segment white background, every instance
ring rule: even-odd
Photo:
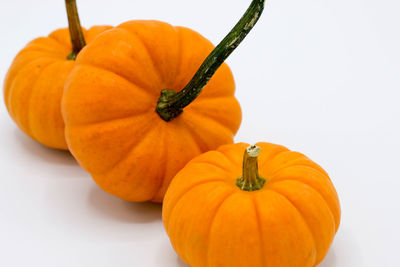
[[[228,61],[234,73],[237,84],[237,96],[243,107],[243,123],[235,141],[267,141],[281,144],[304,153],[323,166],[330,174],[339,194],[342,206],[342,224],[328,256],[320,267],[397,267],[400,244],[400,176],[398,168],[400,164],[400,2],[396,0],[268,0],[265,13],[254,30]],[[185,267],[170,246],[162,226],[160,205],[127,203],[102,192],[77,164],[69,153],[51,150],[39,145],[20,132],[8,116],[5,106],[0,104],[0,266],[85,266]],[[249,4],[251,0],[158,0],[154,1],[124,0],[78,0],[82,24],[87,27],[97,24],[116,25],[130,19],[156,19],[190,27],[200,32],[216,44],[227,33]],[[0,79],[2,80],[15,54],[29,41],[38,36],[45,36],[53,30],[67,25],[63,0],[0,0]]]

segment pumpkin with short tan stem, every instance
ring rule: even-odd
[[[34,139],[47,146],[52,148],[63,149],[68,149],[64,135],[64,123],[61,114],[61,99],[65,82],[73,67],[74,63],[74,58],[84,44],[84,38],[87,42],[91,42],[97,35],[112,27],[106,26],[96,26],[89,29],[90,30],[81,29],[76,9],[75,0],[66,0],[66,4],[70,22],[71,32],[67,29],[60,29],[53,32],[47,37],[38,38],[32,41],[22,50],[18,53],[11,66],[5,79],[4,88],[4,97],[7,108],[10,115],[17,124],[21,130]],[[71,43],[71,36],[73,39]]]
[[[340,223],[340,207],[338,197],[334,187],[326,172],[319,166],[301,153],[291,151],[282,146],[266,143],[260,143],[255,146],[242,143],[222,146],[218,150],[205,153],[190,161],[174,178],[166,194],[163,207],[163,222],[172,244],[179,256],[191,267],[313,267],[320,263],[327,253]]]
[[[86,47],[77,57],[76,64],[66,84],[63,99],[63,114],[66,126],[66,137],[70,150],[82,167],[88,171],[99,186],[107,192],[128,201],[148,201],[161,202],[172,178],[192,158],[206,151],[214,149],[223,144],[232,143],[241,121],[241,110],[238,102],[234,96],[235,86],[231,71],[223,61],[239,44],[254,25],[260,13],[260,8],[251,7],[252,16],[246,15],[228,36],[215,49],[209,41],[195,31],[182,27],[175,27],[159,21],[129,21],[102,34]],[[251,25],[243,23],[243,19],[247,21],[251,21]]]

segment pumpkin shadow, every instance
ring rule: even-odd
[[[189,265],[188,265],[182,261],[173,249],[170,242],[169,243],[168,239],[163,239],[160,246],[156,249],[156,256],[155,258],[156,262],[155,262],[157,266],[174,267],[189,267]]]
[[[177,256],[177,266],[180,267],[188,267],[190,266],[185,263]]]
[[[72,155],[69,151],[53,149],[47,147],[32,139],[17,128],[15,126],[14,131],[14,136],[17,141],[25,151],[29,153],[32,157],[39,158],[44,161],[53,164],[66,165],[73,166],[78,164]]]
[[[160,222],[162,217],[161,218],[162,204],[152,203],[147,202],[145,203],[138,203],[128,202],[111,195],[105,192],[98,187],[94,185],[89,194],[88,200],[90,207],[94,208],[101,216],[117,221],[126,223],[141,224],[149,223],[154,222]]]
[[[317,267],[333,267],[337,266],[336,255],[333,247],[329,252],[326,257]]]

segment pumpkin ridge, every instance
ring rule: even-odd
[[[48,60],[52,59],[56,59],[57,58],[49,57],[40,57],[30,61],[24,63],[26,64],[21,65],[18,70],[14,73],[13,72],[13,77],[9,77],[8,75],[12,73],[7,73],[7,75],[5,79],[4,80],[4,85],[8,84],[8,86],[4,88],[4,100],[6,103],[6,105],[11,107],[10,99],[9,99],[11,94],[10,93],[11,89],[13,86],[15,80],[19,73],[27,66],[37,61],[43,60],[44,59],[48,59]],[[18,55],[17,55],[13,62],[20,56]],[[12,114],[14,113],[9,112]]]
[[[168,165],[166,160],[164,166],[163,171],[164,172],[159,172],[159,177],[160,177],[157,182],[158,184],[155,188],[154,192],[155,192],[153,196],[152,195],[152,199],[155,199],[162,187],[164,183],[165,177],[165,171]],[[147,131],[143,138],[142,137],[141,142],[150,135],[151,132],[157,129],[157,128],[158,127],[154,126],[148,131]],[[138,142],[137,145],[133,146],[129,151],[127,154],[135,153],[133,152],[136,148],[136,146],[140,144]],[[167,153],[168,151],[164,146],[164,153]],[[124,161],[127,160],[128,157],[124,157],[123,159]],[[164,132],[164,140],[166,135]]]
[[[314,260],[314,264],[315,264],[317,257],[317,253],[318,253],[317,249],[316,240],[313,231],[311,231],[311,228],[306,219],[304,216],[293,202],[283,194],[273,189],[269,189],[269,191],[271,191],[286,199],[288,201],[289,205],[291,205],[306,225],[310,235],[311,235],[314,245],[315,256]]]
[[[271,161],[273,159],[281,153],[290,151],[289,149],[283,146],[278,145],[270,143],[262,142],[260,142],[256,144],[255,145],[260,147],[262,151],[264,150],[268,150],[272,149],[270,147],[272,144],[273,148],[273,153],[269,154],[270,155],[266,158],[263,157],[263,153],[260,154],[259,167],[260,170],[265,166],[267,162]]]
[[[224,96],[216,98],[212,97],[199,97],[194,101],[191,103],[190,110],[188,106],[188,111],[198,116],[203,116],[210,120],[215,122],[228,129],[229,129],[230,132],[235,133],[239,130],[240,126],[240,124],[236,124],[233,129],[233,125],[229,125],[225,124],[226,120],[228,123],[230,119],[224,118],[224,115],[221,116],[221,115],[215,112],[209,112],[207,107],[202,106],[200,101],[197,102],[197,100],[205,101],[212,101],[216,99],[224,99],[229,101],[230,102],[224,104],[229,104],[232,109],[232,105],[237,105],[238,108],[239,106],[240,111],[239,120],[241,123],[242,119],[242,115],[241,111],[240,104],[237,100],[234,95],[230,95],[228,96]],[[218,105],[221,103],[216,103],[214,104]]]
[[[45,56],[46,57],[58,59],[64,61],[64,60],[61,56],[61,51],[50,51],[45,49],[45,45],[33,44],[30,47],[29,45],[20,51],[16,57],[25,56],[25,54],[32,53],[43,53]],[[40,58],[44,58],[42,57],[37,57]]]
[[[271,180],[272,180],[278,176],[279,176],[280,172],[285,170],[286,169],[297,167],[307,169],[312,170],[322,175],[328,180],[331,182],[330,178],[326,173],[322,172],[318,169],[308,165],[301,164],[297,164],[297,165],[286,166],[286,167],[280,169],[271,176]]]
[[[5,86],[8,83],[9,86],[4,88],[4,100],[6,104],[6,106],[10,114],[14,121],[14,112],[13,108],[11,104],[11,92],[16,78],[22,69],[24,69],[28,64],[29,66],[30,62],[28,62],[25,64],[15,73],[14,74],[10,81],[6,81],[8,80],[8,76],[4,81]],[[38,60],[40,59],[37,59],[34,61]]]
[[[57,53],[60,57],[60,52],[64,52],[64,50],[68,50],[69,48],[64,45],[59,43],[58,41],[53,38],[49,36],[44,36],[46,37],[39,37],[29,42],[19,53],[23,52],[31,50],[31,49],[35,51],[42,52],[53,53]],[[51,48],[52,46],[56,46],[56,48]],[[67,60],[66,58],[62,58],[63,60]],[[52,43],[48,43],[49,40]]]
[[[235,164],[232,164],[234,161],[234,160],[226,155],[226,154],[219,150],[215,150],[218,152],[223,156],[224,156],[226,160],[233,165]],[[232,169],[226,169],[228,173],[231,173],[232,171]],[[216,165],[216,162],[211,163],[215,165]],[[236,179],[237,179],[237,177],[233,178]],[[242,172],[242,167],[241,170]],[[240,175],[242,174],[241,172]]]
[[[233,195],[235,194],[234,190],[230,190],[226,191],[224,196],[223,196],[218,204],[219,205],[216,205],[215,211],[213,216],[211,216],[212,220],[211,219],[210,226],[208,232],[208,240],[210,240],[211,230],[215,220],[216,216],[220,210],[220,209],[227,199],[228,199]],[[206,252],[207,257],[205,261],[206,261],[206,265],[204,266],[209,266],[209,260],[208,256],[209,244],[211,242],[206,242],[207,245],[206,246],[207,254]],[[184,259],[188,259],[187,255],[184,255],[183,257]]]
[[[254,205],[255,212],[258,228],[259,235],[260,239],[261,260],[261,266],[264,267],[265,265],[265,260],[263,256],[264,247],[264,242],[265,242],[262,234],[261,223],[259,208],[257,201],[252,197],[253,207]]]
[[[224,182],[224,180],[215,178],[212,178],[208,180],[202,180],[196,183],[191,184],[189,187],[183,189],[186,189],[181,191],[184,191],[179,196],[174,199],[176,199],[175,203],[169,203],[169,214],[166,214],[165,217],[166,219],[168,216],[168,224],[165,224],[167,232],[168,232],[170,221],[170,215],[172,215],[172,214],[180,200],[187,194],[192,190],[198,186],[209,183],[218,182]]]
[[[182,120],[184,124],[186,127],[187,132],[189,132],[189,136],[190,135],[194,138],[192,138],[197,146],[201,152],[208,151],[209,149],[205,142],[204,141],[198,133],[193,129],[192,130],[192,125],[190,125],[187,121],[183,120]]]
[[[322,198],[328,206],[331,213],[332,213],[335,220],[335,224],[336,230],[337,230],[339,226],[336,222],[340,221],[340,214],[338,218],[336,218],[335,214],[332,209],[334,208],[329,204],[329,201],[321,194],[319,190],[309,183],[298,180],[294,178],[288,177],[287,178],[283,177],[278,180],[279,181],[273,181],[271,178],[270,184],[277,183],[282,181],[286,181],[290,180],[299,182],[304,184],[310,187],[320,194]],[[337,192],[335,191],[334,191],[335,193]]]
[[[278,178],[280,180],[275,180],[276,176],[272,177],[269,183],[271,184],[289,180],[296,181],[307,185],[311,187],[319,193],[319,190],[318,190],[313,186],[308,183],[307,183],[300,181],[293,177],[287,176],[282,176]],[[295,166],[298,167],[306,167],[304,166]],[[325,198],[324,199],[325,201]]]
[[[215,222],[216,216],[217,218],[218,213],[225,202],[231,197],[236,194],[237,194],[238,193],[233,190],[232,191],[228,193],[226,197],[223,198],[217,207],[215,213],[214,211],[214,216],[212,216],[213,219],[211,220],[209,229],[208,240],[210,240],[206,243],[209,244],[211,239],[211,231],[213,226]],[[207,246],[207,252],[205,253],[206,257],[206,266],[209,266],[211,261],[210,256],[209,246]]]
[[[30,53],[35,52],[46,54],[46,52],[28,50],[24,51],[26,47],[18,53],[13,60],[11,65],[9,69],[6,74],[6,76],[4,79],[3,85],[4,99],[5,104],[8,105],[8,97],[10,89],[15,78],[22,69],[26,66],[35,61],[43,58],[43,57],[41,56],[35,56],[32,60],[26,61],[28,60],[23,60],[23,64],[17,64],[18,68],[16,68],[15,63],[16,63],[24,57],[26,53]],[[44,58],[53,59],[59,59],[59,57],[49,57],[45,56]]]
[[[288,150],[286,151],[280,151],[273,156],[271,157],[267,160],[263,162],[262,163],[264,164],[260,164],[260,169],[263,168],[267,168],[267,165],[271,164],[271,160],[272,161],[282,154],[287,153],[292,153],[295,151]],[[286,168],[284,167],[280,168],[282,169]]]
[[[334,228],[334,233],[336,233],[336,226],[335,217],[331,210],[331,209],[328,204],[323,197],[319,192],[309,185],[295,180],[284,180],[286,181],[290,181],[305,187],[312,192],[320,197],[323,201],[323,202],[326,206],[329,213],[332,217],[332,221]],[[288,199],[289,202],[297,209],[297,208],[296,204],[291,201],[288,197],[286,197],[286,194],[279,191],[275,188],[273,188],[269,190],[272,190],[278,193],[283,196]],[[308,226],[307,220],[303,217],[307,224]],[[317,252],[317,256],[320,256],[318,252],[318,249]],[[321,257],[316,257],[316,261],[319,258]],[[284,182],[285,181],[281,181],[279,182]],[[315,237],[314,235],[314,239],[315,241]],[[300,210],[299,211],[301,214]],[[278,182],[277,183],[274,184],[277,184]]]
[[[108,177],[119,165],[124,163],[128,158],[129,160],[130,155],[135,152],[140,142],[137,142],[130,147],[128,153],[125,153],[121,159],[117,160],[116,163],[107,170],[103,172],[99,173],[100,172],[94,173],[92,171],[91,175],[93,178],[96,184],[103,190],[108,193],[114,195],[116,191],[117,192],[120,185],[121,185],[121,181],[120,180],[116,180],[114,179],[116,178],[111,176],[111,179]],[[118,197],[125,201],[130,201],[131,198],[135,192],[131,190],[127,193]],[[147,136],[152,131],[148,131],[145,136]],[[143,141],[144,139],[140,140]],[[144,201],[139,201],[142,202]]]
[[[56,38],[51,34],[55,33],[53,32],[51,33],[46,37],[54,41],[59,45],[64,48],[71,49],[71,47],[67,46],[67,45]],[[65,60],[67,60],[67,57],[65,57]]]
[[[106,72],[111,73],[126,81],[128,83],[132,84],[139,89],[144,92],[150,97],[152,98],[155,96],[149,92],[152,90],[149,90],[143,86],[131,80],[126,77],[115,72],[111,70],[100,67],[102,66],[97,66],[91,63],[84,62],[84,63],[79,62],[76,65],[84,66],[96,69],[102,71]],[[91,44],[87,45],[88,46]]]
[[[89,56],[86,56],[86,51],[89,50],[90,52],[90,47],[95,46],[97,45],[96,40],[99,40],[96,38],[92,42],[88,44],[84,47],[88,49],[83,49],[80,53],[81,56],[76,58],[76,65],[84,65],[92,67],[102,71],[106,71],[110,73],[114,74],[122,78],[128,82],[132,84],[141,89],[153,98],[157,99],[158,96],[159,98],[159,93],[155,94],[154,92],[154,88],[151,88],[147,86],[141,82],[137,79],[134,78],[129,75],[126,75],[122,73],[117,73],[116,70],[109,69],[108,66],[102,66],[101,63],[97,62],[91,62]],[[126,29],[120,28],[113,28],[119,31],[127,31]],[[106,32],[103,34],[107,34],[107,30]],[[136,37],[135,35],[135,39],[139,39]],[[123,65],[121,68],[125,68]],[[123,41],[126,43],[128,42]],[[158,75],[157,72],[156,75]],[[158,71],[153,71],[156,72]]]
[[[292,160],[287,162],[282,166],[276,170],[271,174],[272,177],[276,175],[275,174],[287,168],[299,166],[297,167],[309,167],[318,171],[325,176],[329,176],[326,173],[321,171],[322,168],[315,163],[311,160],[306,157],[302,158],[300,158]],[[308,166],[308,163],[312,163],[310,164]],[[296,161],[300,161],[299,163]],[[293,164],[295,165],[290,165]],[[307,165],[306,163],[307,161]]]
[[[136,38],[142,45],[145,49],[151,61],[153,68],[154,66],[155,73],[157,73],[157,75],[161,82],[164,82],[164,78],[161,71],[157,66],[155,63],[154,56],[151,52],[151,51],[148,47],[143,39],[138,35],[134,33],[123,27],[123,23],[122,25],[119,25],[118,28],[121,29],[130,35]],[[161,88],[160,92],[161,94],[161,90],[162,90]]]
[[[106,176],[111,172],[120,164],[130,156],[133,151],[134,151],[136,146],[146,138],[147,138],[151,131],[155,129],[155,127],[152,127],[149,123],[149,126],[143,134],[142,132],[142,135],[140,139],[139,139],[130,146],[129,149],[127,149],[128,152],[123,155],[122,156],[119,160],[115,161],[117,162],[111,166],[109,170],[106,171],[101,174],[102,176]],[[94,172],[90,172],[93,173],[94,175]]]
[[[186,30],[187,30],[187,28],[179,26],[174,26],[178,34],[179,46],[179,51],[183,51],[184,44],[183,31]],[[175,77],[179,77],[183,75],[183,71],[184,57],[182,52],[180,52],[179,55],[179,60],[177,60],[178,67],[177,76]],[[178,90],[182,90],[184,88],[178,88]],[[174,85],[174,87],[177,87],[177,85]],[[194,75],[193,73],[192,77]],[[184,85],[185,86],[187,83]]]
[[[258,163],[259,164],[259,168],[260,170],[266,168],[267,168],[268,165],[271,164],[272,159],[273,160],[281,154],[284,153],[293,152],[290,150],[286,151],[279,151],[274,154],[269,159]],[[271,177],[267,175],[266,175],[268,179],[272,179],[272,177]]]
[[[164,184],[165,180],[166,179],[160,178],[158,182],[157,190],[151,201],[154,201],[156,197],[160,192]],[[165,160],[161,173],[165,174],[168,167],[168,160]],[[165,144],[168,144],[168,137],[169,133],[167,130],[164,134],[163,139]],[[165,145],[164,148],[164,158],[167,159],[168,157],[168,145]]]
[[[178,51],[182,51],[183,47],[183,39],[181,30],[185,27],[173,26],[177,33],[178,45],[179,43]],[[175,77],[179,77],[181,75],[183,63],[183,53],[181,52],[177,54],[179,55],[179,57],[176,61],[178,65],[177,70],[177,76]],[[177,88],[180,90],[183,88]]]
[[[142,116],[147,115],[152,112],[148,111],[146,111],[146,112],[135,114],[128,115],[120,118],[110,119],[93,122],[87,123],[70,124],[69,127],[70,128],[78,128],[93,127],[100,126],[103,124],[112,124],[119,121],[128,120],[138,117]]]
[[[32,86],[30,91],[29,100],[27,108],[28,126],[30,134],[37,140],[41,140],[41,138],[34,133],[32,125],[32,107],[33,105],[32,101],[32,96],[38,88],[37,89],[37,84],[38,80],[42,77],[45,72],[46,69],[61,62],[62,61],[58,60],[56,61],[51,63],[46,66],[42,69],[40,74],[38,75],[36,80],[32,83]]]
[[[113,164],[114,165],[106,169],[106,171],[95,171],[91,168],[88,168],[84,167],[84,169],[88,171],[90,174],[97,175],[104,175],[108,174],[109,171],[111,171],[111,168],[118,164],[118,160],[117,163]],[[85,126],[88,127],[93,127],[92,125],[86,126],[88,125],[80,125],[76,126],[66,126],[65,129],[66,129],[65,133],[72,132],[70,131],[76,130],[80,130],[85,128]],[[97,131],[97,128],[93,128],[95,129],[88,129],[91,131]],[[141,121],[144,121],[145,116],[142,115]],[[141,139],[137,141],[137,143],[141,142]],[[81,165],[85,165],[83,161],[81,164]],[[132,143],[131,147],[135,146]],[[77,156],[73,153],[75,157]],[[121,157],[127,154],[125,154],[120,157],[123,158]],[[132,117],[128,118],[131,119],[132,119]],[[131,150],[131,148],[127,149],[130,150]],[[112,122],[115,123],[115,122],[116,121]],[[73,152],[73,150],[70,151]],[[128,119],[123,119],[126,120]],[[147,127],[150,128],[152,127]],[[149,129],[148,132],[150,131]]]
[[[275,189],[266,189],[269,191],[274,193],[280,197],[285,199],[289,205],[291,205],[299,216],[306,226],[308,231],[312,238],[314,249],[315,254],[314,257],[314,263],[313,265],[315,266],[317,256],[316,241],[316,240],[310,226],[304,216],[292,202],[284,195],[279,192],[274,190]]]
[[[151,111],[147,111],[145,112],[133,114],[130,114],[123,117],[117,118],[108,119],[94,122],[86,123],[81,123],[70,125],[70,127],[82,128],[87,127],[92,127],[102,125],[100,124],[114,123],[118,121],[127,120],[141,116],[147,115],[147,114],[151,113]]]
[[[43,68],[40,73],[32,83],[30,87],[29,93],[27,98],[29,99],[28,104],[28,106],[24,109],[28,111],[27,112],[26,114],[28,123],[26,126],[22,126],[22,124],[20,124],[20,118],[17,118],[16,113],[14,112],[15,107],[12,104],[12,94],[11,92],[17,78],[21,72],[32,65],[37,64],[36,62],[41,61],[45,60],[43,59],[50,60],[54,60],[51,58],[39,58],[37,59],[26,64],[26,65],[19,69],[19,70],[15,75],[13,80],[10,84],[9,92],[8,97],[8,104],[10,107],[11,113],[13,118],[21,128],[26,128],[27,134],[32,137],[32,133],[30,128],[29,117],[29,104],[31,99],[32,91],[39,77],[43,72],[44,69],[49,65],[53,64],[54,62],[45,63],[47,64],[47,65],[43,67]]]
[[[214,166],[219,169],[223,171],[228,173],[232,171],[233,170],[224,167],[216,162],[204,161],[195,161],[197,162],[193,162],[193,164],[205,164]]]
[[[237,130],[236,131],[231,129],[226,125],[223,123],[219,121],[215,118],[207,115],[208,116],[205,116],[198,111],[191,110],[190,109],[192,117],[193,115],[195,116],[202,117],[203,122],[204,121],[207,120],[211,121],[216,124],[218,125],[225,130],[230,133],[230,134],[233,139],[234,135],[234,134]]]

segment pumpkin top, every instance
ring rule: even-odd
[[[227,186],[231,188],[233,193],[237,193],[247,195],[253,195],[262,194],[266,191],[274,191],[275,184],[285,181],[296,181],[306,185],[319,193],[330,208],[335,220],[337,230],[340,220],[340,212],[339,203],[336,191],[328,175],[324,169],[301,153],[292,151],[283,146],[263,142],[258,143],[254,146],[244,143],[240,143],[231,145],[223,145],[216,150],[207,152],[191,160],[176,176],[173,180],[170,187],[172,189],[167,192],[166,201],[173,203],[181,198],[183,194],[202,184],[218,182],[221,185]],[[255,159],[250,165],[252,173],[257,172],[257,177],[265,181],[259,188],[250,190],[247,188],[242,188],[240,182],[246,174],[246,161],[248,158]],[[245,156],[250,154],[257,156],[258,151],[260,155],[257,157]]]

